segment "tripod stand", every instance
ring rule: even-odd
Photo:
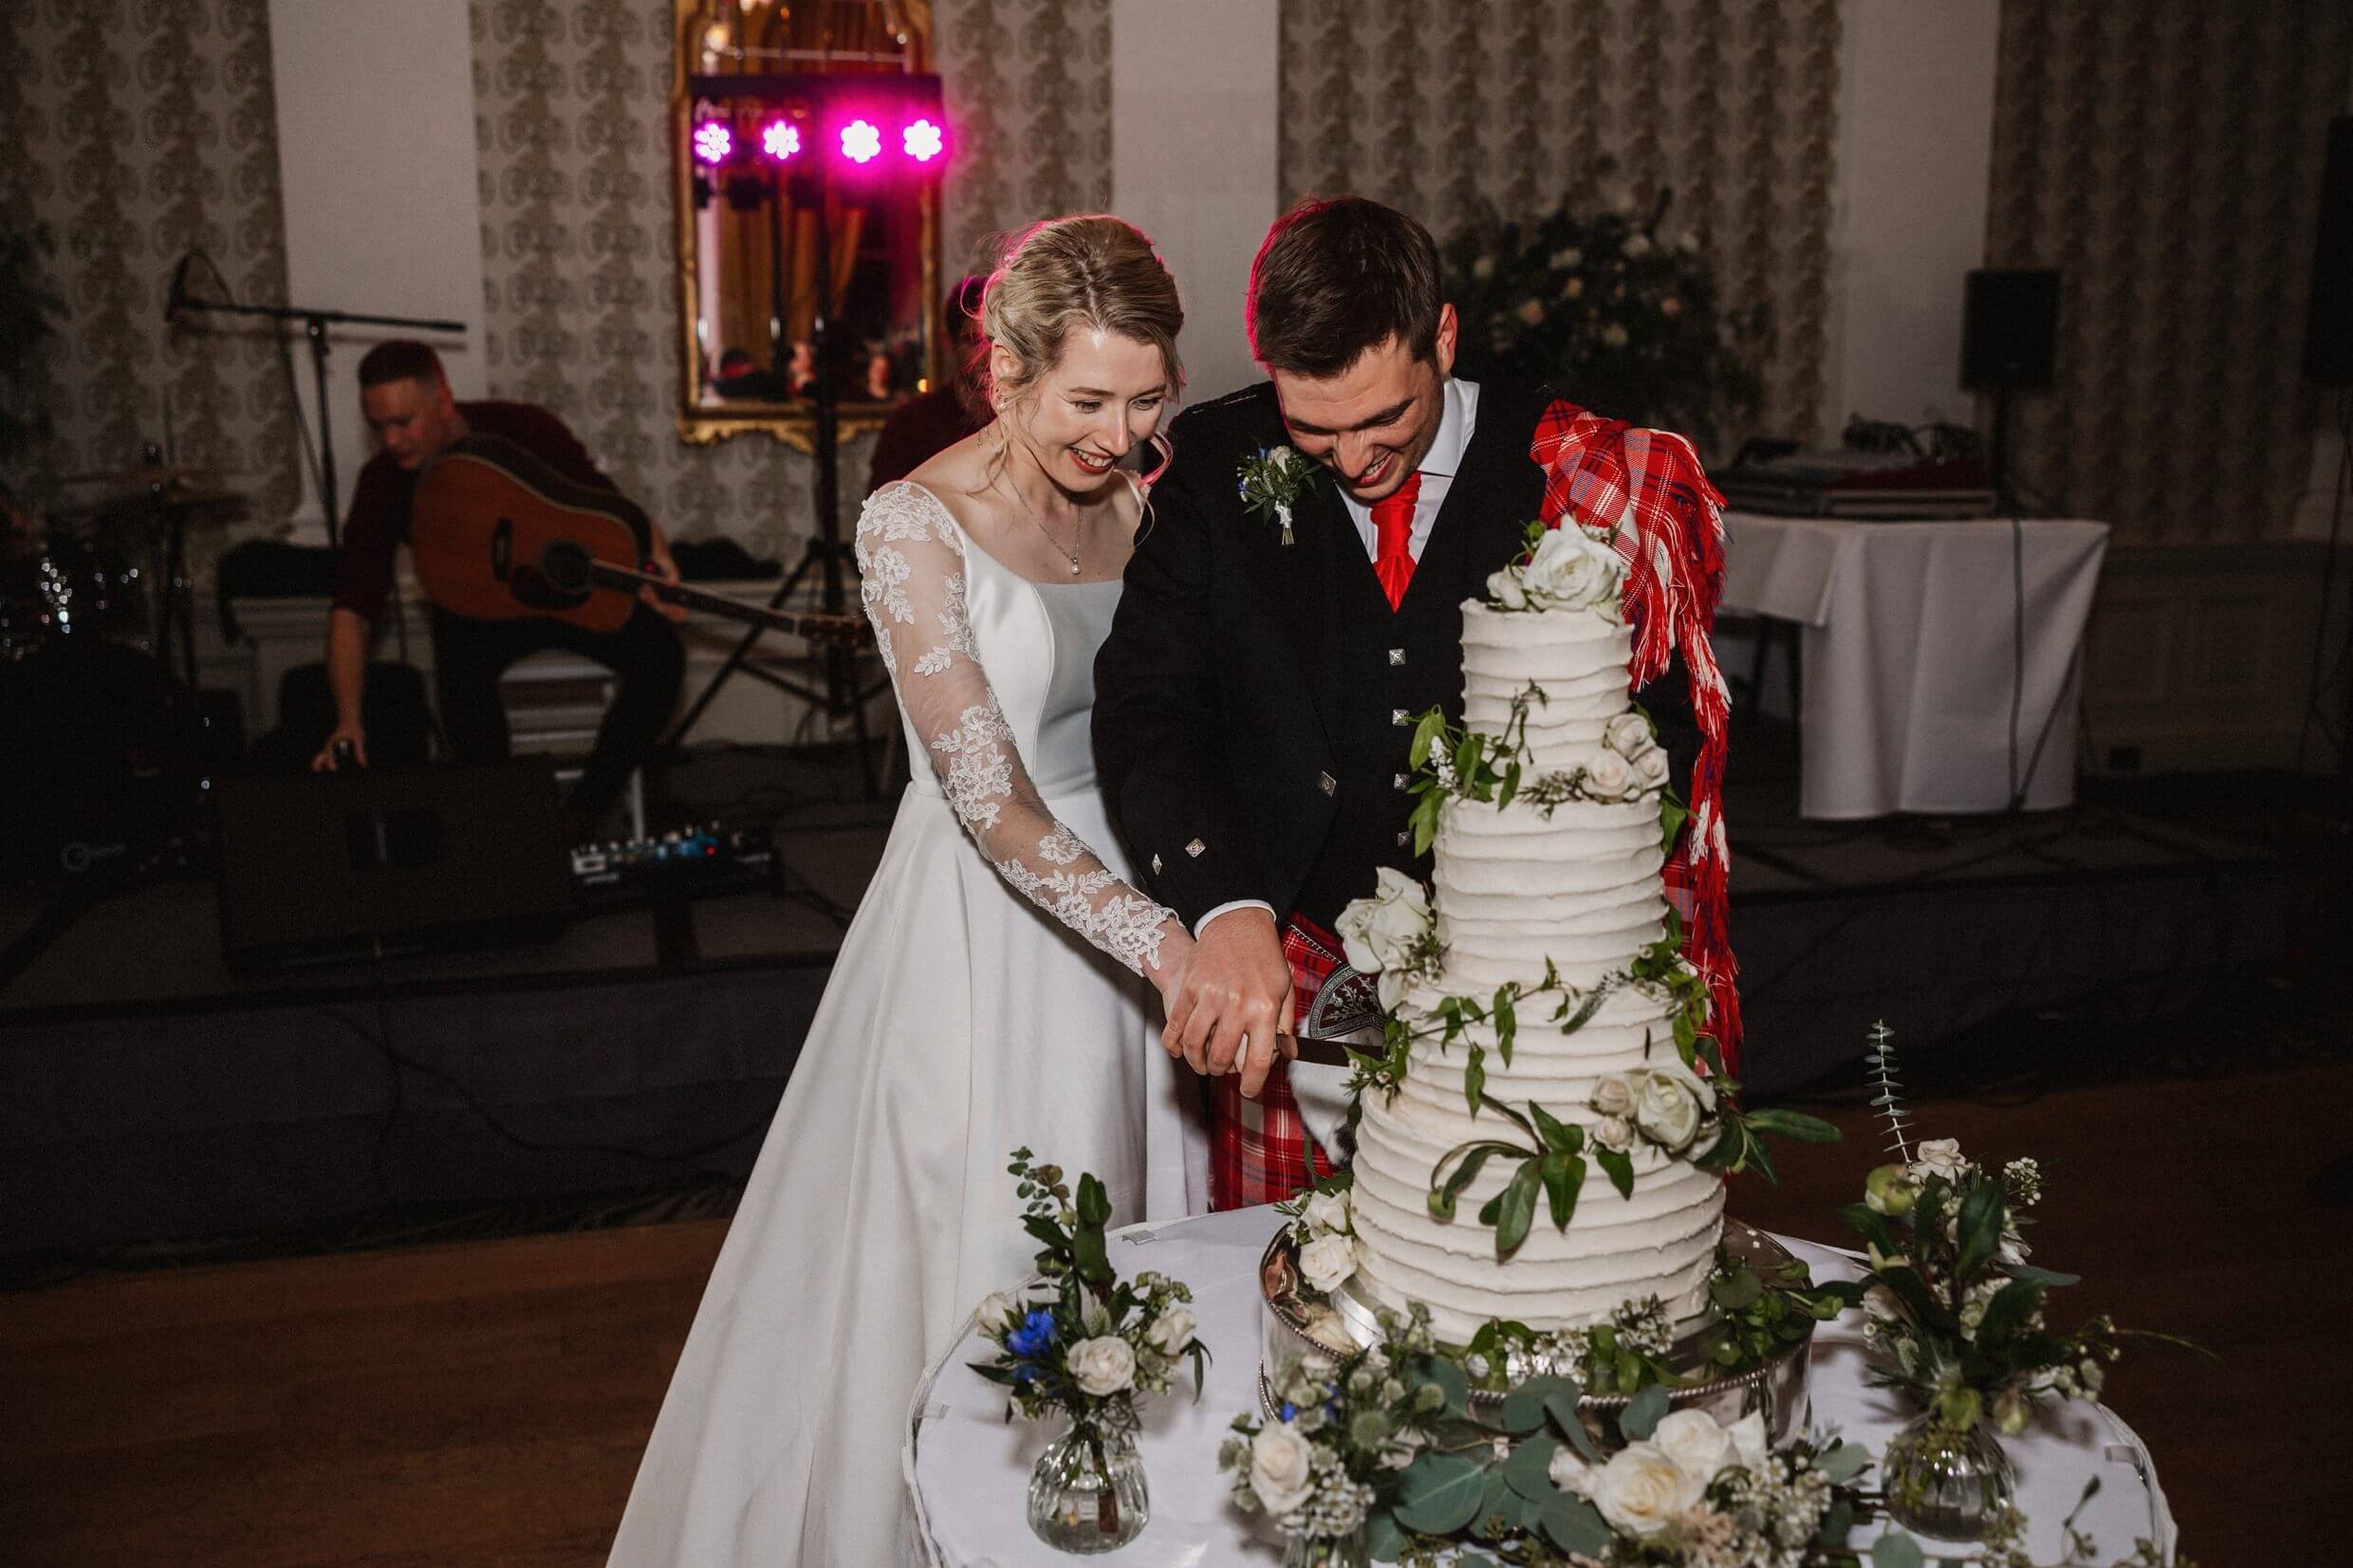
[[[828,183],[822,172],[772,178],[769,191],[771,364],[778,357],[785,319],[783,227],[787,190],[791,206],[814,208],[817,257],[811,339],[816,374],[810,392],[814,418],[815,528],[797,562],[767,600],[769,609],[778,611],[813,571],[817,575],[822,608],[830,615],[845,611],[844,566],[855,570],[854,546],[840,534],[838,367],[833,358],[832,241]],[[764,628],[750,626],[663,743],[666,751],[679,747],[727,683],[739,671],[803,700],[830,720],[849,719],[855,739],[862,784],[867,800],[879,798],[866,715],[867,703],[888,688],[888,675],[862,687],[855,648],[831,643],[819,649],[822,685],[812,686],[747,662]]]

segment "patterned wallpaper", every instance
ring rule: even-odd
[[[2353,9],[2339,0],[2258,0],[2221,6],[2180,0],[2120,7],[2094,0],[2010,0],[2002,15],[1988,240],[1989,265],[2058,267],[2063,290],[2055,388],[2019,397],[2013,415],[2015,473],[2029,491],[2064,513],[2110,520],[2124,539],[2176,542],[2262,537],[2284,532],[2308,473],[2318,398],[2299,374],[2326,124],[2344,106],[2353,61]]]
[[[936,64],[945,81],[948,111],[958,139],[958,161],[946,194],[946,261],[948,275],[994,264],[993,240],[1040,217],[1103,209],[1111,204],[1111,0],[936,0]]]
[[[55,239],[48,284],[67,308],[45,378],[57,437],[46,459],[53,473],[120,467],[138,461],[143,443],[166,440],[179,461],[222,470],[252,499],[257,517],[283,517],[297,498],[296,449],[287,368],[269,333],[222,318],[166,328],[162,309],[174,263],[194,245],[211,255],[238,301],[282,299],[285,265],[267,0],[17,0],[0,8],[0,223],[46,225]],[[198,274],[204,293],[220,288]]]
[[[1282,0],[1281,188],[1285,203],[1309,194],[1362,193],[1416,213],[1443,238],[1485,197],[1509,215],[1536,215],[1567,190],[1588,189],[1606,159],[1634,195],[1673,188],[1668,228],[1699,230],[1718,268],[1728,307],[1769,301],[1777,325],[1777,351],[1766,369],[1765,427],[1797,434],[1811,430],[1822,399],[1841,26],[1840,0],[1590,0],[1572,7],[1514,0]]]

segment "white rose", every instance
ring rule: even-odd
[[[1313,1229],[1323,1232],[1347,1232],[1351,1227],[1350,1203],[1348,1191],[1342,1190],[1314,1194],[1306,1204],[1303,1216]]]
[[[1375,896],[1352,901],[1341,913],[1337,926],[1349,964],[1362,973],[1401,967],[1415,944],[1424,938],[1432,924],[1427,894],[1418,881],[1390,867],[1380,867]]]
[[[992,1292],[981,1301],[975,1311],[975,1329],[984,1334],[995,1335],[1021,1317],[1024,1308],[1009,1292]]]
[[[1617,599],[1623,567],[1613,546],[1571,525],[1547,530],[1523,570],[1528,596],[1539,604],[1553,607],[1579,608]]]
[[[1659,1420],[1649,1441],[1698,1482],[1703,1488],[1714,1480],[1718,1472],[1738,1461],[1731,1435],[1706,1411],[1695,1410],[1676,1411]]]
[[[1606,1148],[1622,1152],[1631,1147],[1634,1139],[1634,1128],[1623,1116],[1611,1116],[1603,1118],[1593,1133],[1594,1141]]]
[[[1671,1068],[1648,1071],[1642,1078],[1636,1096],[1635,1119],[1640,1130],[1671,1151],[1681,1152],[1695,1136],[1705,1110],[1713,1108],[1714,1093],[1677,1061]]]
[[[1597,752],[1584,766],[1584,792],[1589,798],[1599,801],[1619,801],[1634,792],[1635,772],[1627,761],[1616,752],[1604,749]]]
[[[1923,1177],[1932,1173],[1945,1177],[1949,1181],[1957,1180],[1967,1163],[1961,1153],[1957,1139],[1927,1139],[1918,1146],[1912,1166],[1915,1174]]]
[[[1135,1350],[1126,1340],[1116,1336],[1102,1336],[1080,1340],[1071,1345],[1065,1356],[1065,1365],[1077,1386],[1087,1394],[1102,1397],[1131,1387],[1136,1367]]]
[[[1647,749],[1632,756],[1631,762],[1638,785],[1644,790],[1661,788],[1669,780],[1671,769],[1670,759],[1663,747],[1653,745]]]
[[[1593,1479],[1589,1494],[1603,1518],[1615,1527],[1645,1541],[1664,1533],[1678,1516],[1703,1500],[1705,1485],[1651,1442],[1638,1442],[1616,1453]]]
[[[1519,572],[1516,568],[1507,568],[1491,574],[1487,581],[1488,593],[1491,599],[1508,610],[1521,610],[1528,606],[1528,596]]]
[[[1300,1249],[1299,1264],[1302,1274],[1312,1287],[1327,1294],[1356,1272],[1357,1258],[1351,1238],[1343,1234],[1332,1233],[1315,1238]]]
[[[1594,1469],[1583,1460],[1571,1447],[1564,1445],[1557,1448],[1548,1463],[1548,1475],[1553,1484],[1564,1491],[1585,1495],[1593,1483]]]
[[[1753,1474],[1762,1474],[1769,1450],[1769,1440],[1762,1413],[1752,1410],[1726,1430],[1733,1451],[1733,1462]]]
[[[1653,243],[1646,234],[1637,231],[1629,235],[1624,244],[1624,253],[1630,257],[1639,257],[1648,254],[1654,249]]]
[[[1634,759],[1654,747],[1652,727],[1642,714],[1629,710],[1611,718],[1605,726],[1602,739],[1606,747],[1628,759]]]
[[[1279,1519],[1299,1509],[1314,1490],[1311,1446],[1289,1423],[1271,1423],[1251,1440],[1250,1482],[1253,1491],[1269,1515]]]
[[[1624,1116],[1632,1111],[1635,1100],[1634,1090],[1625,1074],[1610,1076],[1600,1080],[1590,1099],[1593,1108],[1607,1116]]]
[[[1152,1322],[1147,1333],[1148,1342],[1161,1354],[1172,1357],[1182,1353],[1194,1342],[1197,1330],[1197,1318],[1193,1309],[1180,1303],[1169,1305]]]

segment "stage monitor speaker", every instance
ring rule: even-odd
[[[2343,387],[2353,383],[2353,116],[2336,118],[2330,128],[2320,200],[2313,276],[2304,356],[2304,376],[2320,385]]]
[[[553,938],[573,907],[552,766],[542,757],[499,764],[223,781],[219,788],[221,930],[224,960],[239,974],[366,958]]]
[[[1966,274],[1961,386],[1973,391],[2049,387],[2053,382],[2059,298],[2059,273],[2046,269],[1976,269]]]

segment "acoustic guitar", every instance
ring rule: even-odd
[[[641,569],[651,547],[652,526],[644,511],[623,496],[575,483],[511,441],[474,433],[460,438],[426,462],[419,473],[412,504],[411,549],[417,580],[432,601],[455,615],[483,620],[549,616],[596,632],[616,632],[629,619],[639,588],[690,609],[825,643],[853,644],[870,637],[870,626],[861,615],[778,612],[694,587],[671,584]]]

